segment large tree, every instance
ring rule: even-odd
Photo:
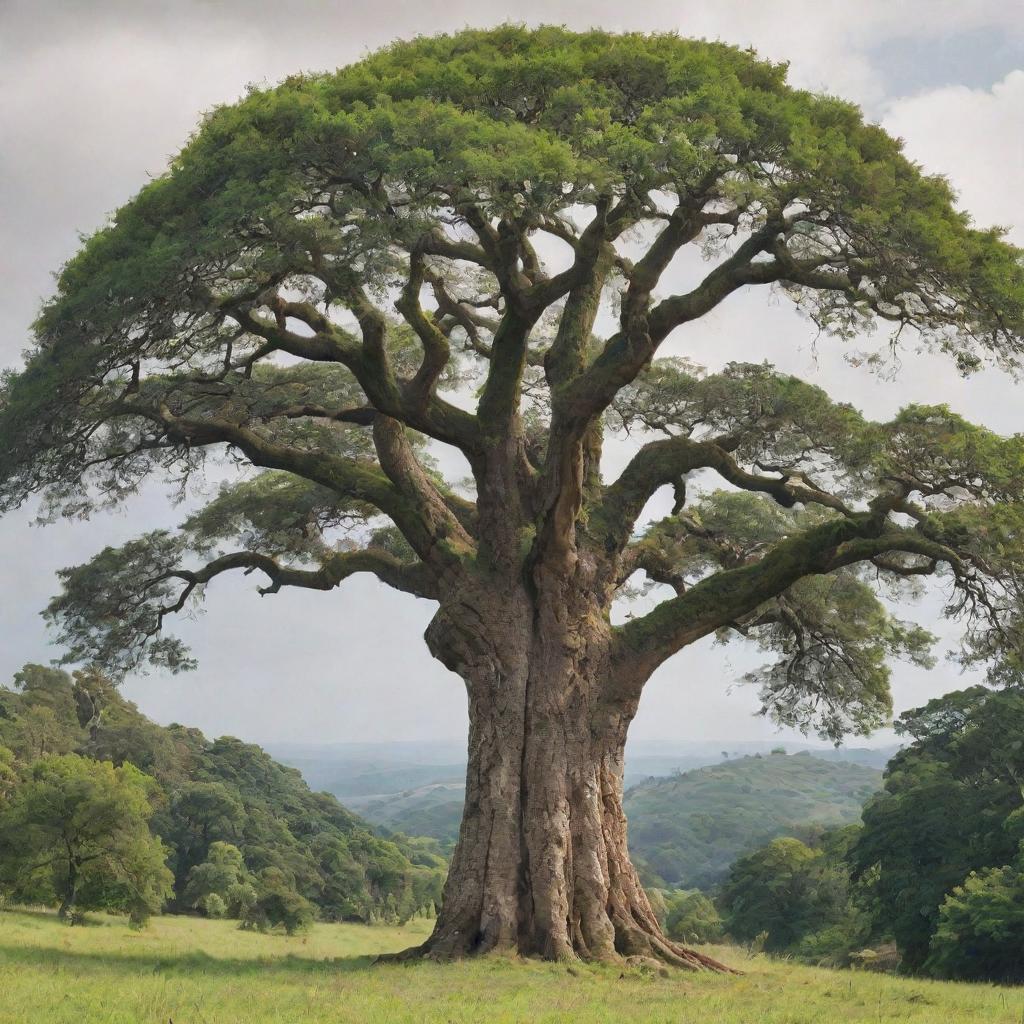
[[[66,572],[49,612],[72,659],[124,674],[147,661],[173,670],[190,666],[188,652],[162,626],[224,572],[258,572],[267,594],[296,586],[329,591],[357,572],[437,605],[425,638],[431,653],[466,682],[470,723],[466,806],[441,912],[423,952],[438,957],[509,948],[550,957],[645,955],[699,968],[712,962],[664,938],[627,854],[622,798],[623,745],[647,678],[668,659],[711,633],[762,645],[770,662],[757,676],[766,712],[833,737],[874,726],[889,714],[888,657],[926,658],[927,633],[891,617],[875,586],[908,587],[935,573],[950,587],[950,613],[967,615],[965,657],[990,658],[1000,679],[1020,674],[1018,608],[1024,443],[970,425],[944,407],[911,407],[889,422],[871,422],[814,387],[755,362],[706,373],[684,361],[654,360],[667,337],[684,337],[737,290],[778,288],[824,331],[844,338],[878,322],[892,327],[891,341],[947,352],[964,373],[988,361],[1016,368],[1024,350],[1024,275],[1019,251],[957,210],[946,181],[925,175],[851,105],[788,87],[784,68],[728,46],[676,38],[507,28],[399,43],[335,74],[298,77],[211,113],[165,175],[151,182],[69,261],[35,327],[36,347],[2,392],[0,472],[7,507],[42,491],[50,512],[76,515],[127,499],[151,474],[191,480],[211,458],[239,468],[239,478],[174,532],[155,531]],[[643,575],[663,599],[652,611],[614,627],[611,604]],[[602,440],[628,430],[645,441],[616,480],[601,477]],[[445,485],[430,457],[444,446],[463,454],[472,486]],[[674,488],[672,514],[642,529],[645,505],[662,488]],[[670,285],[696,265],[690,251],[708,261],[688,286]]]

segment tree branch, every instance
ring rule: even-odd
[[[606,487],[593,520],[603,528],[606,552],[620,552],[628,542],[638,517],[649,499],[662,486],[679,484],[686,474],[699,469],[713,469],[724,479],[740,489],[768,494],[782,507],[790,508],[798,503],[822,505],[847,516],[854,514],[841,499],[810,484],[802,474],[796,473],[774,477],[755,474],[743,469],[721,443],[713,441],[698,442],[682,436],[648,442],[632,459],[615,482]]]
[[[300,569],[283,565],[269,556],[255,551],[240,551],[220,556],[198,570],[176,569],[150,581],[150,585],[172,579],[181,579],[186,585],[176,601],[158,610],[158,629],[165,617],[181,610],[197,587],[204,585],[223,573],[240,569],[246,572],[260,571],[270,580],[269,586],[260,588],[261,595],[278,593],[284,586],[325,591],[333,589],[350,576],[365,572],[370,573],[394,589],[422,598],[437,599],[438,593],[435,577],[422,562],[402,562],[384,550],[370,548],[330,555],[316,570]]]
[[[617,629],[609,690],[636,697],[655,668],[679,650],[718,629],[738,621],[765,602],[781,594],[803,576],[817,575],[893,552],[914,554],[948,564],[956,571],[962,570],[963,562],[955,550],[929,540],[913,530],[887,530],[884,520],[868,512],[831,520],[779,542],[756,562],[714,573],[689,588],[683,594],[664,602],[642,618],[635,619]]]

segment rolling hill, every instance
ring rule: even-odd
[[[647,882],[656,886],[714,888],[738,856],[782,834],[808,835],[818,826],[831,826],[858,821],[863,803],[879,786],[886,752],[867,750],[804,752],[790,755],[757,752],[711,764],[697,752],[662,752],[645,750],[627,769],[626,811],[629,819],[630,846]],[[454,765],[389,761],[383,751],[374,751],[374,757],[358,764],[354,758],[346,763],[354,773],[346,778],[339,758],[333,767],[338,789],[354,795],[345,797],[346,803],[385,834],[401,833],[436,838],[449,853],[460,828],[464,788]]]
[[[880,770],[842,761],[827,761],[804,752],[790,756],[780,752],[764,756],[757,754],[663,778],[650,779],[628,790],[625,800],[631,850],[647,882],[671,887],[710,889],[720,882],[736,857],[780,835],[809,833],[816,826],[834,826],[858,821],[864,801],[881,785]]]

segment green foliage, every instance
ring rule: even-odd
[[[889,687],[890,661],[899,659],[930,668],[933,662],[930,650],[935,638],[926,630],[897,618],[876,593],[878,571],[857,566],[803,577],[745,618],[718,631],[719,642],[747,641],[774,658],[743,677],[757,686],[764,712],[781,724],[837,741],[849,732],[866,735],[889,720],[892,709]],[[755,561],[759,554],[798,532],[841,521],[843,517],[812,503],[789,509],[772,498],[753,493],[713,491],[689,503],[684,511],[653,524],[639,543],[643,556],[688,585],[724,570]],[[835,453],[843,444],[827,442],[825,431],[815,440],[798,435],[793,444],[820,445]],[[896,588],[903,597],[914,596],[913,584],[904,582]],[[855,473],[856,486],[863,487],[863,478]],[[703,409],[689,414],[703,420]],[[771,408],[764,412],[776,422]],[[772,456],[757,456],[763,463]]]
[[[140,924],[171,895],[171,875],[165,864],[167,852],[158,838],[151,835],[148,825],[157,788],[153,780],[131,765],[118,767],[72,754],[46,756],[33,763],[0,812],[0,876],[15,898],[31,897],[61,904],[62,917],[74,910],[105,909],[124,911]]]
[[[1021,961],[1020,951],[1024,942],[1024,861],[1019,857],[1013,865],[973,872],[947,895],[939,910],[937,926],[930,945],[930,952],[924,966],[926,971],[938,977],[995,981],[1019,984],[1024,978],[1024,966]]]
[[[12,791],[18,780],[18,775],[15,765],[15,756],[12,750],[0,745],[0,807]]]
[[[315,918],[315,907],[299,894],[291,877],[280,868],[270,867],[260,871],[256,881],[256,900],[246,909],[242,925],[264,931],[279,927],[289,935],[308,930],[312,925]]]
[[[15,675],[13,682],[14,693],[0,699],[3,713],[0,717],[0,738],[20,760],[29,761],[51,754],[66,754],[74,749],[81,735],[73,693],[66,684],[67,676],[60,671],[30,663]]]
[[[744,679],[759,685],[761,703],[778,723],[808,731],[815,726],[822,736],[838,741],[847,731],[865,735],[886,722],[892,713],[889,659],[900,658],[928,668],[934,663],[929,652],[935,637],[922,628],[896,619],[856,571],[840,571],[826,575],[809,576],[794,584],[761,615],[764,621],[754,627],[757,645],[780,656],[775,661],[747,674]]]
[[[165,617],[203,593],[198,559],[268,573],[273,582],[328,589],[340,582],[339,560],[356,548],[376,557],[346,571],[373,571],[394,585],[394,559],[406,569],[428,550],[464,564],[489,548],[487,538],[449,540],[476,512],[420,460],[451,516],[439,528],[381,468],[367,430],[377,412],[404,425],[411,448],[423,455],[426,435],[464,449],[477,469],[489,405],[476,415],[450,405],[438,385],[488,376],[481,403],[507,384],[525,427],[516,449],[536,470],[548,456],[548,427],[578,414],[551,415],[563,390],[583,412],[571,435],[632,426],[718,448],[700,467],[716,470],[755,499],[744,507],[720,495],[645,537],[646,554],[681,554],[681,564],[649,570],[650,579],[701,582],[705,571],[748,567],[815,524],[821,541],[876,540],[883,526],[906,542],[852,559],[897,580],[952,566],[958,609],[971,612],[965,659],[985,659],[999,678],[1021,676],[1024,635],[1015,602],[1023,557],[1003,514],[1020,504],[1024,445],[969,425],[943,407],[911,407],[887,423],[873,423],[814,387],[764,365],[734,364],[713,375],[682,361],[652,362],[658,344],[679,324],[708,312],[739,287],[777,285],[829,333],[846,338],[882,323],[950,356],[965,374],[987,360],[1014,369],[1024,354],[1024,264],[999,231],[975,229],[943,178],[927,175],[851,104],[790,87],[784,66],[731,46],[670,36],[508,26],[401,42],[331,74],[297,76],[210,112],[182,152],[68,262],[38,320],[27,366],[0,385],[0,508],[42,492],[46,514],[87,515],[97,503],[119,503],[153,473],[188,480],[224,445],[268,472],[230,486],[174,533],[155,531],[61,574],[63,592],[48,609],[70,662],[97,662],[119,676],[149,662],[175,671],[193,666],[184,644],[162,632]],[[785,558],[777,588],[734,576],[725,590],[765,599],[740,620],[705,586],[711,629],[729,624],[775,656],[755,674],[766,710],[782,722],[836,737],[874,727],[889,713],[887,658],[927,659],[927,634],[893,618],[868,590],[869,575],[818,562],[807,547]],[[577,353],[544,356],[561,330],[562,301],[575,286],[541,266],[537,236],[567,237],[595,290],[591,302],[618,301],[621,330],[605,344],[583,326]],[[691,293],[654,302],[659,266],[692,242],[715,267]],[[490,362],[522,278],[543,294],[521,353]],[[576,525],[630,535],[633,524],[609,513],[593,466]],[[872,493],[895,500],[921,494],[908,529],[869,511]],[[647,258],[615,260],[610,248],[628,235],[648,238]],[[516,524],[523,559],[547,535],[530,516]],[[642,648],[667,625],[658,618],[629,627]],[[682,495],[687,469],[660,475]],[[233,560],[220,551],[239,541],[252,557]],[[52,746],[46,720],[32,726]],[[721,535],[714,514],[739,536]]]
[[[803,753],[794,756],[746,757],[672,777],[652,779],[629,790],[625,800],[631,852],[643,870],[660,884],[709,890],[726,877],[731,863],[739,856],[780,835],[792,834],[797,828],[809,834],[815,824],[829,826],[857,821],[863,802],[879,785],[879,772],[857,765],[825,761]]]
[[[729,198],[748,208],[771,205],[782,189],[814,210],[829,211],[821,221],[860,240],[862,262],[876,261],[889,271],[885,297],[923,292],[926,276],[961,300],[958,315],[924,303],[915,320],[937,334],[952,315],[962,321],[965,356],[1003,340],[1007,327],[996,311],[1019,323],[1021,276],[1015,250],[954,211],[947,182],[922,175],[882,130],[864,122],[854,106],[787,87],[784,68],[728,46],[662,36],[505,27],[401,43],[330,75],[292,78],[273,90],[255,90],[241,103],[214,111],[166,175],[152,182],[63,269],[59,297],[45,309],[37,327],[43,338],[59,340],[59,358],[39,361],[10,396],[12,418],[25,391],[59,383],[56,398],[92,363],[137,347],[129,326],[145,328],[153,354],[170,349],[182,331],[173,318],[187,308],[198,320],[191,328],[197,342],[210,346],[221,337],[216,323],[203,323],[202,291],[187,280],[219,282],[227,265],[256,280],[289,267],[297,248],[314,241],[320,251],[342,259],[360,255],[366,279],[392,271],[388,245],[399,228],[360,190],[338,190],[333,213],[356,229],[346,232],[323,211],[297,218],[292,214],[333,176],[359,182],[381,180],[406,202],[406,230],[419,233],[436,219],[437,194],[470,194],[491,216],[554,214],[596,191],[688,189],[714,168],[730,164]],[[796,298],[835,331],[873,315],[868,291],[820,295],[796,288]],[[108,335],[103,352],[86,352],[72,343],[97,331]],[[803,246],[811,252],[826,230],[809,216]]]
[[[209,892],[196,904],[203,912],[205,916],[216,919],[225,917],[228,913],[228,906],[224,899],[215,892]]]
[[[328,794],[310,792],[299,772],[276,763],[260,748],[226,736],[211,743],[200,732],[175,725],[164,728],[149,721],[105,679],[94,672],[67,673],[29,666],[18,675],[17,690],[0,690],[0,737],[13,745],[9,758],[0,746],[0,813],[9,813],[22,796],[35,760],[35,739],[20,724],[36,710],[53,710],[56,732],[77,751],[74,760],[90,767],[104,761],[116,773],[133,773],[146,784],[146,827],[168,846],[120,848],[121,868],[114,874],[82,866],[77,894],[78,904],[114,908],[142,917],[169,896],[174,910],[204,909],[208,895],[217,895],[230,917],[242,918],[256,903],[254,875],[266,869],[283,872],[302,899],[313,903],[326,920],[405,920],[439,906],[446,864],[436,851],[408,838],[382,839]],[[24,898],[52,900],[54,891],[47,872],[18,869],[16,892]],[[173,875],[173,893],[149,884],[149,879],[166,877],[165,859]],[[150,861],[160,847],[160,872]],[[11,788],[9,806],[4,803],[4,786]],[[18,844],[6,837],[11,846],[11,857],[18,853]]]
[[[766,951],[787,953],[812,964],[847,965],[852,953],[865,945],[872,933],[872,921],[864,906],[868,894],[851,880],[848,857],[851,844],[855,841],[860,827],[852,825],[821,835],[811,846],[789,837],[776,840],[736,862],[718,896],[727,929],[732,936],[747,942],[762,942]]]
[[[674,890],[663,893],[664,906],[663,927],[669,938],[684,944],[721,942],[724,937],[724,925],[715,905],[707,896],[697,890]]]
[[[946,898],[972,873],[1012,863],[1021,837],[1018,826],[1024,801],[1020,781],[1024,776],[1024,758],[1020,738],[1024,730],[1024,694],[1016,690],[998,691],[975,687],[945,695],[901,716],[896,727],[913,741],[894,757],[887,768],[884,789],[869,802],[864,811],[864,830],[852,850],[852,860],[859,873],[872,874],[877,926],[892,932],[908,969],[917,970],[925,965]],[[979,889],[979,895],[954,897],[944,927],[943,952],[935,963],[947,963],[954,921],[962,918],[961,906],[986,899],[987,886],[1000,887],[998,874],[967,887],[970,892]]]
[[[813,850],[797,839],[781,838],[736,861],[718,897],[729,934],[742,941],[749,942],[766,932],[765,950],[780,951],[792,946],[813,928],[819,918],[820,900],[815,885],[816,856]]]
[[[251,877],[247,871],[241,851],[230,843],[215,841],[210,845],[207,859],[190,870],[181,901],[188,906],[200,909],[209,916],[230,916],[238,919],[251,905],[255,899]]]

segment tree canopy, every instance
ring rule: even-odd
[[[191,665],[182,644],[162,631],[164,618],[228,569],[264,572],[269,592],[289,585],[329,589],[354,572],[371,572],[397,588],[435,599],[473,565],[540,558],[567,521],[616,563],[616,586],[637,569],[679,591],[649,615],[618,630],[618,659],[645,673],[700,633],[737,629],[776,656],[758,677],[765,702],[781,719],[805,725],[817,715],[828,734],[874,725],[888,709],[885,660],[892,653],[920,657],[924,634],[892,621],[867,588],[866,575],[894,580],[941,571],[952,586],[951,610],[970,617],[968,657],[996,658],[998,678],[1020,677],[1017,589],[1024,444],[971,425],[944,407],[914,407],[876,424],[809,385],[752,362],[709,374],[687,364],[651,360],[666,337],[699,319],[739,288],[776,286],[828,333],[842,338],[880,323],[952,356],[960,370],[1021,364],[1024,280],[1019,251],[957,210],[947,182],[924,174],[850,104],[788,87],[784,68],[728,46],[677,38],[508,27],[399,43],[331,75],[298,76],[211,112],[186,148],[69,261],[35,327],[36,345],[23,372],[9,375],[0,399],[0,479],[6,508],[41,490],[51,513],[78,515],[127,498],[150,473],[188,479],[214,450],[259,468],[171,533],[154,532],[68,572],[49,612],[73,660],[96,660],[121,673],[147,660],[176,669]],[[511,444],[518,518],[504,530],[485,508],[488,452]],[[602,483],[598,470],[602,424],[664,434],[643,447],[617,482]],[[461,449],[474,471],[477,505],[439,481],[423,452],[428,440]],[[699,246],[712,267],[690,291],[658,297],[664,271],[687,246]],[[677,487],[679,508],[638,541],[631,538],[644,503],[663,484]],[[733,488],[685,503],[685,479],[704,468]],[[627,258],[625,242],[640,230],[650,242],[640,259]],[[605,338],[593,332],[601,306],[612,310]],[[456,399],[470,384],[479,389],[475,410]]]

